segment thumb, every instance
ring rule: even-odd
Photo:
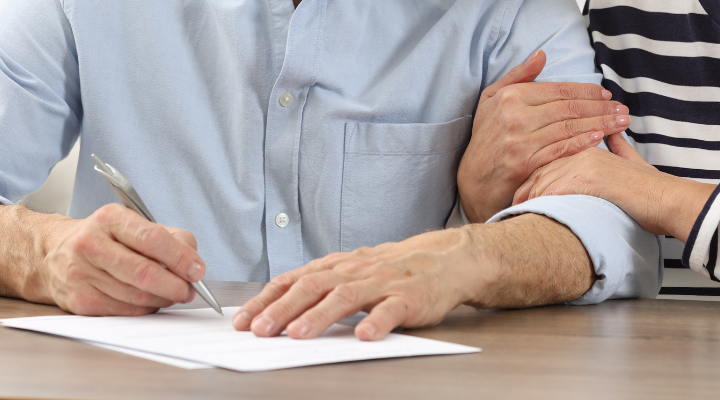
[[[649,165],[642,157],[625,139],[621,133],[610,135],[607,139],[607,145],[611,152],[621,157],[639,164]]]
[[[543,50],[538,50],[523,63],[514,68],[496,82],[489,86],[483,91],[480,99],[480,103],[494,96],[497,92],[503,88],[514,84],[534,81],[541,73],[546,63],[546,55]]]

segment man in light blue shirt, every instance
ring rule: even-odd
[[[290,322],[294,337],[313,337],[332,321],[362,309],[374,311],[356,332],[363,339],[377,339],[396,326],[420,326],[437,322],[457,304],[514,307],[569,301],[584,305],[618,297],[653,297],[658,291],[659,251],[656,240],[610,203],[583,196],[538,199],[506,210],[513,191],[534,168],[502,178],[518,162],[528,166],[513,146],[531,151],[538,141],[506,143],[498,139],[538,122],[537,137],[563,143],[547,151],[555,158],[600,142],[594,131],[619,130],[607,122],[623,112],[593,85],[527,86],[509,84],[533,80],[547,59],[538,81],[599,82],[582,20],[573,0],[303,1],[296,9],[290,0],[203,1],[1,0],[0,5],[0,203],[0,294],[54,304],[80,314],[144,314],[194,296],[186,282],[201,279],[273,281],[235,320],[236,327],[276,335]],[[79,135],[83,139],[69,218],[35,213],[12,204],[37,188]],[[132,182],[159,222],[176,228],[159,228],[117,205],[113,192],[92,169],[92,152],[122,171]],[[430,232],[444,227],[451,213],[465,214],[456,199],[458,166],[468,144],[459,190],[470,220],[498,222]],[[521,114],[519,98],[529,98],[534,114]],[[480,187],[495,202],[485,207]],[[473,124],[481,91],[484,98]],[[506,74],[534,54],[526,65]],[[486,172],[489,179],[471,181]]]

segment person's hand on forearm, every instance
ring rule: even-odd
[[[56,304],[64,310],[80,315],[140,315],[150,313],[178,302],[190,302],[196,294],[188,282],[201,280],[205,273],[205,266],[197,252],[195,239],[190,232],[149,222],[135,212],[117,204],[112,204],[103,207],[85,220],[75,220],[55,214],[51,215],[33,212],[21,206],[0,206],[0,223],[4,232],[0,246],[0,295],[18,297],[34,302]]]
[[[716,186],[677,177],[661,172],[646,162],[637,152],[621,135],[614,135],[608,138],[608,145],[612,153],[602,149],[590,149],[576,155],[555,161],[537,170],[515,193],[513,204],[518,204],[535,197],[553,195],[580,194],[602,198],[613,203],[622,209],[645,229],[652,233],[672,235],[685,243],[697,217]]]
[[[372,248],[364,248],[348,253],[336,253],[274,278],[259,295],[245,303],[232,322],[237,330],[252,330],[257,336],[276,336],[286,329],[291,337],[305,339],[318,336],[332,324],[359,311],[370,313],[355,328],[355,335],[362,340],[379,340],[396,327],[413,328],[437,324],[453,309],[461,303],[484,308],[525,307],[569,301],[581,296],[592,286],[595,276],[589,257],[579,239],[566,227],[544,216],[526,214],[497,223],[469,225],[459,228],[426,233],[398,243],[388,243]]]
[[[471,222],[484,222],[498,212],[510,206],[515,192],[535,170],[559,158],[575,154],[599,144],[603,137],[621,132],[629,126],[628,108],[618,102],[610,101],[611,93],[598,85],[575,83],[551,83],[533,82],[542,71],[546,61],[546,55],[541,50],[523,64],[515,68],[498,81],[485,89],[481,96],[473,125],[472,138],[461,161],[458,173],[458,188],[464,210]]]

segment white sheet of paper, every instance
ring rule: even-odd
[[[224,317],[209,309],[183,310],[171,311],[139,317],[97,317],[63,316],[6,319],[1,321],[4,326],[41,332],[186,360],[241,371],[259,371],[361,360],[427,355],[456,354],[479,352],[477,348],[399,334],[389,334],[384,340],[373,342],[363,342],[354,337],[353,328],[336,324],[319,338],[308,340],[297,340],[284,336],[269,338],[259,338],[249,332],[238,332],[232,327],[231,319],[240,307],[227,307],[223,309]]]
[[[193,370],[196,369],[208,369],[215,368],[214,366],[176,358],[174,357],[170,357],[157,354],[144,352],[110,345],[81,340],[79,340],[80,342],[106,349],[157,362],[185,369]]]
[[[144,352],[116,346],[84,340],[76,340],[76,341],[90,345],[118,352],[153,361],[185,369],[193,370],[194,369],[208,369],[215,368],[214,366],[176,358],[157,354]],[[46,317],[36,317],[38,318],[51,319],[66,318],[69,316],[50,316]],[[5,319],[0,319],[0,325],[3,325]],[[17,318],[21,320],[26,318]]]

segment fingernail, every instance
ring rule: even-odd
[[[204,267],[200,264],[196,262],[194,262],[188,270],[187,273],[188,280],[189,279],[194,282],[201,280],[204,275]]]
[[[274,328],[275,324],[274,320],[270,317],[266,315],[264,315],[252,323],[252,330],[255,332],[259,332],[265,335],[270,335]]]
[[[190,289],[187,296],[186,297],[183,301],[184,304],[189,303],[193,301],[195,299],[196,293],[194,290]]]
[[[603,90],[602,92],[602,96],[604,100],[610,100],[612,97],[612,93],[608,90]]]
[[[618,105],[616,108],[616,113],[619,114],[629,114],[629,108],[624,105]]]
[[[622,126],[627,125],[630,123],[630,117],[626,115],[621,115],[616,117],[616,122],[617,124]]]
[[[293,322],[288,326],[288,330],[296,332],[301,336],[306,336],[310,330],[312,325],[311,326],[310,322],[304,319],[298,319]]]
[[[366,335],[371,338],[374,337],[377,331],[377,329],[373,324],[369,323],[366,324],[365,323],[362,329],[366,334]]]
[[[249,326],[252,319],[252,317],[250,313],[246,311],[240,311],[233,319],[233,326],[236,328],[244,328]]]
[[[603,132],[596,132],[591,135],[592,142],[593,141],[597,141],[603,138],[604,136]]]

